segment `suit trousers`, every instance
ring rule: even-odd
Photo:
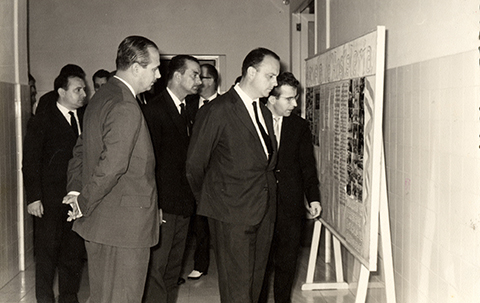
[[[210,258],[210,234],[207,217],[199,215],[195,215],[193,218],[193,233],[195,237],[195,241],[196,245],[194,255],[194,269],[207,275],[209,266]]]
[[[36,281],[35,286],[37,302],[44,303],[55,302],[53,288],[54,279],[56,270],[58,269],[59,295],[59,302],[64,303],[74,303],[78,302],[77,295],[79,289],[83,267],[83,258],[85,254],[84,240],[76,233],[71,230],[72,226],[72,222],[67,222],[67,212],[69,207],[52,207],[46,208],[42,218],[34,217],[35,253],[35,271]]]
[[[134,248],[129,248],[117,247],[86,241],[85,244],[87,250],[88,258],[89,281],[90,287],[90,303],[137,303],[141,302],[143,292],[148,268],[148,262],[150,254],[150,247]]]
[[[259,297],[267,264],[274,226],[274,222],[268,219],[271,216],[266,216],[260,223],[254,226],[228,223],[209,218],[209,225],[216,258],[221,301],[223,303],[256,303]]]
[[[163,219],[167,222],[161,225],[160,242],[152,250],[149,267],[143,302],[150,302],[155,303],[159,302],[166,303],[175,303],[178,293],[178,287],[177,282],[180,275],[188,230],[190,220],[190,216],[186,216],[163,213]]]
[[[269,281],[272,274],[274,275],[274,281],[273,286],[275,303],[290,303],[293,284],[295,276],[298,254],[301,243],[303,221],[303,217],[288,217],[280,211],[277,217],[270,255],[263,285],[259,301],[259,303],[264,303],[268,302],[269,287],[270,285]]]

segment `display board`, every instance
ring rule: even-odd
[[[321,199],[323,210],[321,220],[352,254],[356,257],[371,271],[376,270],[378,238],[381,169],[383,169],[382,154],[383,139],[382,134],[383,95],[385,56],[385,27],[379,27],[375,31],[306,60],[306,91],[305,118],[310,123],[316,152],[321,191]]]

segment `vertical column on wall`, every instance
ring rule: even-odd
[[[330,0],[324,0],[326,1],[325,10],[326,10],[325,15],[325,41],[326,43],[325,48],[328,50],[330,47]],[[330,263],[331,261],[331,239],[332,239],[330,231],[327,229],[325,229],[325,259],[326,263]]]
[[[318,54],[318,33],[319,25],[320,23],[318,21],[319,15],[320,15],[318,11],[319,11],[320,6],[319,5],[319,1],[321,0],[314,0],[314,8],[315,6],[314,15],[314,25],[315,23],[314,32],[315,40],[314,49],[314,53],[315,55]]]
[[[326,0],[326,19],[325,23],[326,33],[326,49],[329,49],[330,47],[330,6],[331,8],[330,3],[331,0]]]
[[[17,156],[16,154],[17,186],[17,213],[18,243],[19,265],[19,269],[24,272],[25,268],[25,258],[24,235],[24,215],[23,192],[23,181],[21,169],[22,159],[22,121],[21,98],[20,71],[19,44],[19,30],[20,26],[19,21],[19,0],[14,0],[14,60],[15,82],[15,140]]]

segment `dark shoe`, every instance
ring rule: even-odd
[[[177,285],[181,285],[185,283],[186,282],[185,279],[184,279],[181,277],[179,277],[177,283]]]

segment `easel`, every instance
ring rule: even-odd
[[[308,265],[306,281],[302,286],[302,290],[348,289],[349,285],[344,281],[343,272],[343,266],[341,252],[341,243],[335,235],[333,230],[321,219],[315,221],[313,236]],[[382,164],[381,162],[380,196],[380,205],[378,214],[379,218],[379,232],[381,237],[384,274],[385,278],[385,287],[387,303],[396,303],[395,295],[393,263],[391,243],[387,192],[384,159],[384,151],[382,146],[381,154]],[[336,281],[331,283],[313,282],[320,239],[322,224],[326,227],[327,242],[329,242],[330,233],[333,233],[333,243],[335,263]],[[355,303],[365,303],[369,282],[370,270],[362,263],[357,288],[356,298]],[[327,264],[330,260],[330,256],[329,247],[326,247],[326,254]]]

